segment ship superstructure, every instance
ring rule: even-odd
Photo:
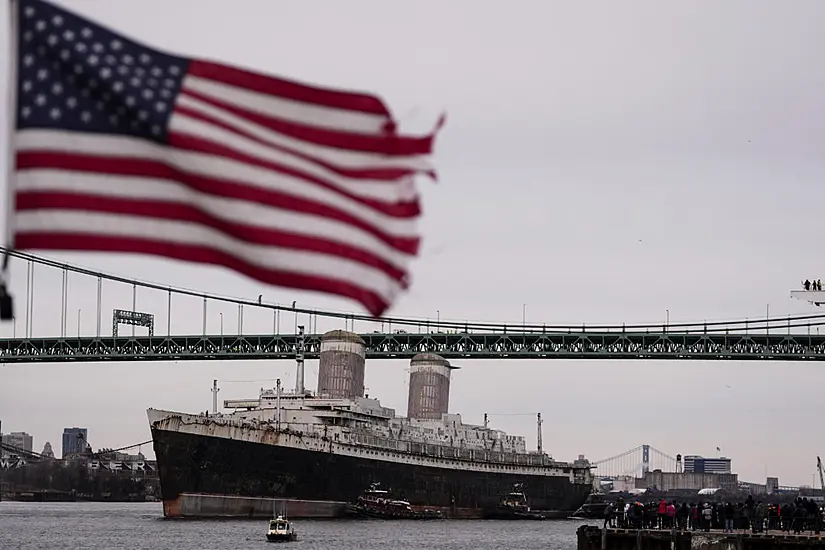
[[[392,488],[394,493],[415,507],[439,508],[448,516],[480,517],[517,483],[527,486],[533,508],[558,511],[560,515],[578,508],[588,496],[592,483],[590,464],[582,457],[573,463],[558,462],[543,452],[528,451],[525,438],[484,426],[465,424],[460,415],[447,412],[450,372],[455,368],[437,354],[421,353],[411,361],[409,406],[411,417],[401,417],[377,399],[363,396],[363,354],[356,335],[337,330],[324,336],[318,390],[314,395],[302,388],[302,375],[294,392],[284,393],[281,387],[262,389],[256,399],[224,401],[224,407],[234,412],[192,414],[148,409],[160,474],[166,516],[205,516],[267,515],[287,504],[291,517],[321,517],[341,515],[345,506],[375,482]]]

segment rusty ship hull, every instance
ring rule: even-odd
[[[553,467],[488,464],[478,460],[450,460],[428,454],[400,454],[380,449],[346,444],[289,430],[279,431],[272,427],[204,419],[196,415],[149,415],[166,517],[269,517],[284,510],[290,517],[344,517],[346,504],[355,500],[365,488],[376,482],[391,489],[395,497],[408,501],[414,508],[440,510],[447,518],[482,518],[498,505],[502,494],[509,492],[515,484],[521,484],[532,508],[547,511],[549,517],[565,517],[582,505],[591,491],[589,472],[566,463],[556,463]]]

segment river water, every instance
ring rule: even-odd
[[[164,520],[160,503],[34,503],[0,502],[0,549],[144,549],[207,550],[272,548],[265,540],[266,520]],[[575,531],[584,522],[575,520],[519,521],[480,521],[458,520],[410,521],[360,520],[295,520],[295,526],[300,539],[294,543],[299,550],[412,549],[484,550],[517,549],[570,550],[576,548]]]

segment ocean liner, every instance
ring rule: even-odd
[[[284,393],[279,382],[275,389],[262,389],[257,399],[223,401],[230,413],[217,413],[217,386],[214,390],[213,411],[193,414],[153,409],[147,410],[157,459],[165,517],[269,517],[285,509],[290,517],[338,517],[366,489],[376,482],[416,509],[440,510],[446,517],[481,518],[498,506],[503,495],[519,484],[533,509],[564,518],[584,503],[592,488],[591,464],[581,455],[573,463],[556,461],[541,450],[539,421],[539,451],[527,451],[525,438],[487,427],[462,423],[461,415],[448,413],[450,374],[455,367],[434,353],[420,353],[411,360],[407,418],[396,416],[395,411],[364,395],[365,345],[358,335],[340,330],[327,333],[322,337],[317,392],[311,393],[303,389],[303,361],[299,351],[298,373],[295,392]]]

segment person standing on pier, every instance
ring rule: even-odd
[[[734,527],[735,509],[732,503],[726,502],[724,509],[724,532],[732,533],[734,531]]]
[[[667,503],[664,499],[660,499],[658,506],[658,528],[661,529],[665,528],[666,521]]]

